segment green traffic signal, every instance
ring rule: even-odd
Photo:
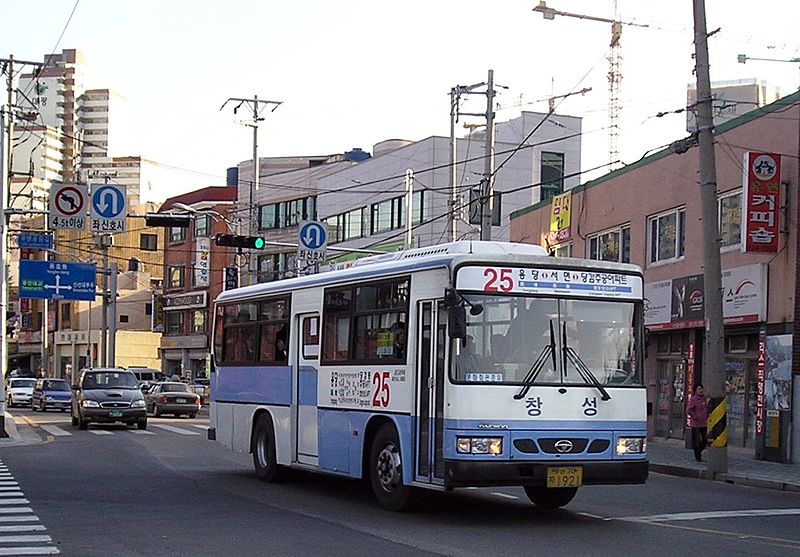
[[[264,237],[234,235],[230,234],[217,234],[215,238],[215,243],[219,246],[255,249],[264,249],[266,245]]]
[[[253,246],[255,249],[263,249],[265,246],[265,241],[263,238],[259,237],[255,237],[254,239]]]

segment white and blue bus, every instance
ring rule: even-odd
[[[465,241],[365,258],[350,268],[224,291],[215,302],[214,336],[209,437],[235,451],[252,454],[257,477],[276,482],[287,467],[368,480],[380,505],[391,510],[405,509],[419,488],[444,490],[469,486],[522,486],[534,505],[553,509],[569,503],[581,485],[645,483],[648,473],[646,450],[646,393],[643,381],[643,277],[637,266],[588,260],[549,257],[541,247],[522,244]]]

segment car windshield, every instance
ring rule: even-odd
[[[479,316],[468,314],[466,341],[453,341],[454,380],[471,383],[542,384],[642,385],[636,347],[641,340],[636,338],[642,312],[633,302],[616,300],[588,300],[477,295],[470,295],[466,298],[473,304],[483,304],[484,310]]]
[[[55,391],[70,391],[70,386],[66,381],[62,380],[48,380],[43,382],[42,390]]]
[[[35,380],[23,379],[12,379],[9,384],[10,388],[32,388],[35,384]]]
[[[180,383],[173,383],[171,384],[163,384],[161,390],[163,392],[190,392],[188,385]]]
[[[112,372],[96,372],[86,373],[83,378],[82,387],[85,389],[104,389],[108,388],[131,389],[138,389],[138,382],[133,374],[129,372]]]

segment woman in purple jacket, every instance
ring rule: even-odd
[[[687,408],[688,425],[691,429],[692,435],[692,446],[696,461],[701,462],[701,454],[707,443],[707,421],[708,415],[707,402],[704,396],[704,390],[702,384],[697,384],[694,390],[694,394],[690,396]]]

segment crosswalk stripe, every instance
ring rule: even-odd
[[[95,435],[113,435],[113,433],[105,430],[87,430],[91,433]]]
[[[54,436],[70,436],[73,434],[57,426],[49,425],[42,425],[41,428],[42,429]]]
[[[199,433],[164,424],[152,424],[153,427],[159,428],[176,433],[183,435],[200,435]]]
[[[13,508],[0,508],[0,515],[7,514],[11,514],[32,513],[34,510],[30,507],[15,507]]]
[[[32,515],[12,516],[0,516],[0,523],[17,522],[21,522],[38,521],[40,517],[30,514]]]
[[[10,505],[25,504],[29,504],[30,502],[29,500],[24,498],[19,498],[21,499],[0,499],[0,505]]]
[[[198,424],[192,424],[192,428],[193,427],[204,430],[208,430],[209,428],[209,426]]]
[[[43,525],[39,524],[31,524],[29,525],[22,525],[0,526],[0,533],[13,532],[25,532],[42,531],[46,531],[46,529]],[[0,535],[0,540],[2,537]]]
[[[17,490],[12,492],[0,492],[0,497],[21,497],[25,495],[17,488]]]
[[[60,551],[56,547],[50,546],[44,546],[42,547],[22,547],[0,548],[0,556],[17,556],[40,555],[49,555],[60,554]]]
[[[11,536],[0,536],[0,543],[22,543],[43,542],[47,542],[51,541],[51,537],[48,535],[13,535]]]
[[[11,491],[19,489],[17,482],[12,482],[15,484],[13,485],[0,485],[0,491]]]
[[[141,430],[135,429],[137,430],[130,429],[132,430],[127,430],[134,434],[143,435],[156,435],[153,432],[145,430]]]

